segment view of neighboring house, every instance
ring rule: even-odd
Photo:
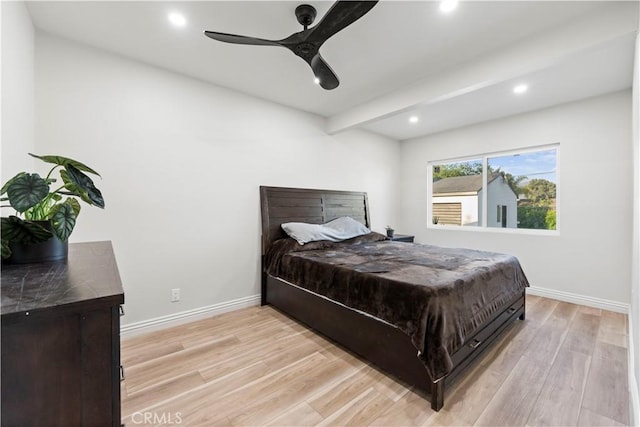
[[[448,225],[476,226],[482,224],[482,210],[483,191],[482,174],[459,176],[440,179],[433,183],[433,223]],[[517,228],[517,195],[512,189],[503,175],[499,173],[495,173],[489,176],[487,197],[488,209],[487,227],[498,227]]]

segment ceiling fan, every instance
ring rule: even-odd
[[[290,50],[309,64],[316,78],[316,82],[324,89],[329,90],[336,88],[339,84],[338,77],[320,55],[319,50],[323,43],[329,38],[362,17],[374,7],[378,1],[336,1],[316,26],[308,28],[313,23],[317,13],[315,8],[308,4],[299,5],[295,10],[295,14],[298,21],[305,29],[281,40],[269,40],[252,37],[209,31],[204,31],[205,35],[212,39],[228,43],[251,45],[282,46]]]

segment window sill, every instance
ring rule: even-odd
[[[490,227],[468,226],[445,225],[427,224],[427,230],[455,231],[466,232],[493,233],[503,234],[524,235],[547,236],[555,237],[560,235],[559,230],[526,229],[508,228]]]

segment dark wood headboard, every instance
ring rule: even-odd
[[[363,192],[273,187],[260,186],[260,191],[262,222],[262,255],[264,255],[275,240],[286,237],[281,228],[281,223],[292,222],[301,222],[321,224],[342,216],[350,216],[370,228],[370,217],[367,193]]]

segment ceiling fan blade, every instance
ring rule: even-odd
[[[336,88],[339,84],[339,79],[330,67],[324,60],[318,52],[311,60],[310,64],[314,74],[319,81],[319,85],[323,88],[327,90],[331,90]]]
[[[204,34],[209,38],[223,42],[236,44],[253,45],[263,45],[282,46],[278,41],[275,41],[246,36],[223,33],[210,31],[204,31]]]
[[[317,25],[310,29],[311,33],[306,40],[313,41],[324,41],[362,17],[372,9],[379,1],[336,1],[323,17]]]

